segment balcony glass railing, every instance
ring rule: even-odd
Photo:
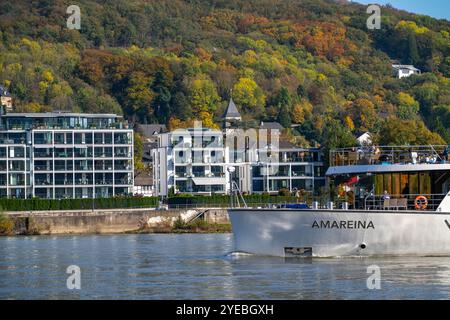
[[[37,158],[52,158],[53,156],[53,152],[51,150],[47,149],[35,149],[34,152],[34,157]]]
[[[55,171],[69,171],[73,170],[73,165],[70,163],[66,164],[68,165],[56,165],[55,163]]]
[[[113,184],[113,180],[111,179],[106,179],[102,180],[104,179],[97,180],[96,178],[95,183],[97,185],[111,185]]]
[[[71,158],[73,155],[73,153],[71,149],[68,149],[64,151],[60,151],[56,150],[55,153],[55,157],[58,158]]]
[[[52,140],[50,139],[43,139],[35,138],[34,141],[35,144],[52,144]]]
[[[114,168],[116,170],[131,170],[132,167],[130,162],[126,161],[115,161]]]
[[[73,185],[73,179],[55,179],[55,185]]]
[[[52,185],[52,181],[51,180],[47,180],[35,179],[35,185]]]
[[[124,178],[120,179],[116,179],[114,180],[116,185],[128,185],[132,184],[132,180],[127,178]]]
[[[92,179],[88,179],[78,178],[79,179],[75,179],[75,184],[78,185],[92,185],[93,181]]]

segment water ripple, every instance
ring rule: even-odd
[[[0,238],[0,299],[301,299],[450,299],[450,258],[442,257],[399,257],[312,259],[288,259],[273,257],[262,257],[233,251],[232,235],[227,234],[163,234],[159,235],[118,235],[7,237]],[[68,290],[66,286],[66,268],[70,265],[78,265],[81,269],[81,290]],[[366,284],[368,276],[367,266],[378,265],[381,271],[381,290],[369,290]]]

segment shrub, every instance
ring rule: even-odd
[[[289,189],[285,188],[283,188],[279,190],[278,194],[281,196],[290,196],[290,192]]]
[[[175,221],[173,227],[173,229],[186,229],[188,226],[186,222],[180,217],[182,216],[179,216]]]
[[[5,215],[4,213],[0,212],[0,235],[8,235],[12,234],[14,226],[14,223],[11,218]]]

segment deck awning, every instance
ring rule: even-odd
[[[401,164],[379,165],[355,165],[337,166],[329,167],[326,173],[326,176],[352,174],[377,173],[399,173],[406,172],[441,171],[450,171],[450,163],[441,164]]]
[[[195,185],[222,185],[226,184],[226,179],[221,177],[193,177],[192,179]]]

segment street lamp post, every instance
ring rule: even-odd
[[[232,173],[236,170],[234,166],[228,166],[227,169],[228,173],[229,171],[230,187],[230,206],[232,209],[234,205],[233,200],[233,186]]]

